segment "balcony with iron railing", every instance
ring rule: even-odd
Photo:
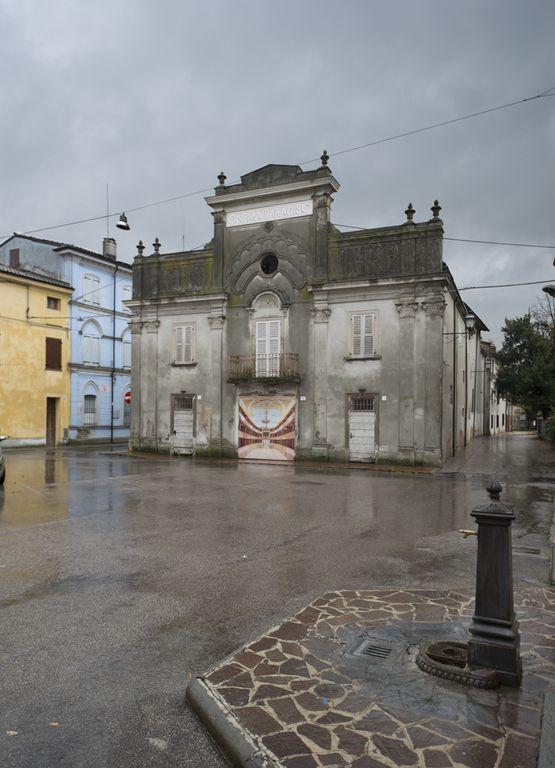
[[[291,353],[277,353],[269,354],[234,355],[229,357],[229,368],[228,381],[234,383],[253,380],[298,382],[300,380],[298,360],[298,355]]]

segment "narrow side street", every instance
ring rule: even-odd
[[[36,768],[38,754],[43,768],[65,765],[77,768],[156,766],[223,766],[228,764],[183,702],[187,681],[327,591],[388,587],[473,589],[476,540],[462,540],[456,529],[472,527],[472,506],[484,502],[484,485],[493,474],[504,484],[503,500],[517,508],[513,533],[515,588],[547,585],[550,553],[548,545],[555,487],[555,451],[530,434],[509,434],[475,441],[464,457],[452,461],[442,473],[410,476],[352,469],[329,469],[324,465],[284,466],[123,455],[108,448],[7,451],[7,480],[0,497],[0,600],[2,635],[3,711],[0,747],[3,768]]]

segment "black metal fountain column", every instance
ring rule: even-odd
[[[421,670],[439,677],[468,686],[484,688],[494,688],[502,684],[514,686],[520,685],[522,674],[518,625],[514,614],[512,563],[511,524],[515,517],[511,509],[499,501],[502,488],[496,480],[487,485],[490,502],[474,509],[471,513],[478,525],[478,530],[461,530],[463,537],[478,536],[476,579],[475,612],[469,629],[471,637],[467,643],[451,640],[436,640],[421,648],[415,660]]]
[[[512,560],[511,525],[516,516],[508,506],[500,502],[502,487],[496,480],[487,486],[490,502],[474,509],[471,513],[478,525],[478,540],[475,611],[469,630],[472,636],[468,643],[468,666],[493,669],[502,684],[514,686],[520,685],[522,674],[520,654],[520,638],[514,610]]]

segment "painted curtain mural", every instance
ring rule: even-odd
[[[238,454],[240,458],[275,460],[292,460],[295,456],[296,410],[296,396],[249,396],[239,398],[239,435]]]

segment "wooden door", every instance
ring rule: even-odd
[[[56,446],[56,426],[57,398],[48,397],[46,405],[46,446]]]

